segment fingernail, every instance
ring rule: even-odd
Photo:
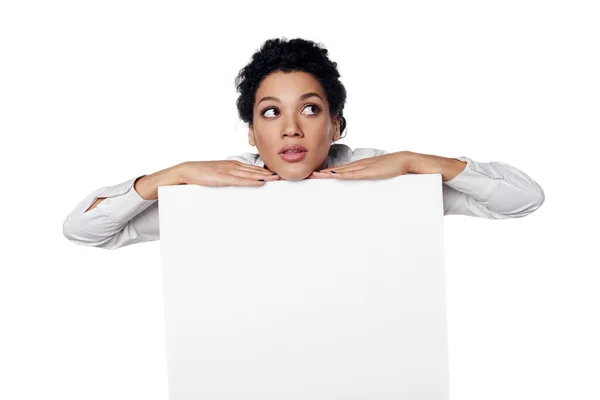
[[[262,179],[257,180],[260,181],[264,182],[266,180]]]
[[[331,171],[331,173],[337,173],[335,171]]]

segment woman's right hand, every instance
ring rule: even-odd
[[[193,184],[212,187],[233,186],[262,186],[268,181],[273,181],[280,180],[280,177],[267,169],[235,160],[217,160],[213,161],[189,161],[182,163],[180,172],[183,183],[188,184]]]

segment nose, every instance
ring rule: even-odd
[[[289,136],[294,137],[299,136],[297,137],[302,137],[303,135],[298,132],[297,132],[290,134],[286,133],[288,132],[284,132],[282,136],[283,137]]]
[[[295,118],[292,116],[286,120],[284,129],[283,130],[281,136],[282,138],[287,136],[294,137],[299,136],[297,137],[301,137],[305,136],[301,133]]]

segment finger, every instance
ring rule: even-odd
[[[347,165],[337,165],[339,166],[331,167],[319,170],[319,172],[324,173],[328,173],[332,171],[332,170],[336,170],[344,168]]]
[[[279,180],[279,175],[266,175],[262,173],[254,171],[248,171],[244,169],[236,169],[229,171],[229,176],[234,176],[242,178],[254,180],[258,181],[262,179],[262,180],[267,181],[274,181]]]
[[[260,172],[265,172],[271,174],[274,172],[266,168],[251,164],[242,162],[235,160],[229,160],[234,166],[249,169]]]
[[[353,168],[360,165],[364,166],[365,165],[362,165],[366,163],[366,159],[362,159],[350,163],[336,166],[334,166],[320,170],[320,172],[324,172],[327,173],[333,170],[338,171],[338,170],[342,170],[348,168]]]
[[[249,169],[237,168],[228,172],[234,174],[234,170],[238,172],[235,173],[236,176],[251,177],[256,177],[256,179],[263,179],[271,181],[279,179],[279,175],[275,174],[269,172],[265,173],[261,171],[257,171]]]
[[[235,169],[252,173],[258,173],[262,175],[261,179],[265,179],[269,181],[275,180],[279,180],[281,179],[277,173],[271,171],[271,170],[256,166],[253,165],[241,163],[237,165],[236,164]]]
[[[331,175],[335,175],[336,174],[328,173],[322,173],[314,171],[311,175],[313,178],[314,179],[327,179],[331,178]]]
[[[356,166],[351,166],[347,168],[343,169],[341,169],[335,168],[335,172],[333,169],[328,172],[319,172],[313,171],[313,175],[318,178],[326,178],[328,177],[335,178],[337,174],[365,169],[367,167],[360,165]]]
[[[237,176],[232,175],[228,175],[224,180],[224,182],[217,185],[218,186],[250,186],[257,187],[265,185],[266,181],[260,181],[256,179],[249,179]]]
[[[240,164],[235,166],[236,169],[245,170],[250,172],[254,172],[261,173],[265,175],[271,175],[274,173],[273,172],[267,169],[260,167],[248,164],[244,164],[242,163]]]
[[[329,179],[351,180],[356,179],[375,179],[372,169],[362,168],[355,170],[335,173],[327,174]]]

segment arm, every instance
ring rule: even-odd
[[[72,242],[80,245],[100,247],[106,249],[116,249],[134,243],[159,240],[158,197],[158,186],[182,184],[180,171],[183,165],[180,164],[149,175],[139,176],[113,186],[107,186],[97,189],[84,198],[68,215],[63,224],[63,234]]]
[[[545,200],[545,195],[541,186],[522,171],[509,164],[495,161],[488,163],[478,162],[466,157],[448,158],[425,154],[414,153],[414,157],[411,166],[411,173],[442,173],[443,189],[444,215],[460,214],[491,219],[519,218],[530,214],[541,206]]]

